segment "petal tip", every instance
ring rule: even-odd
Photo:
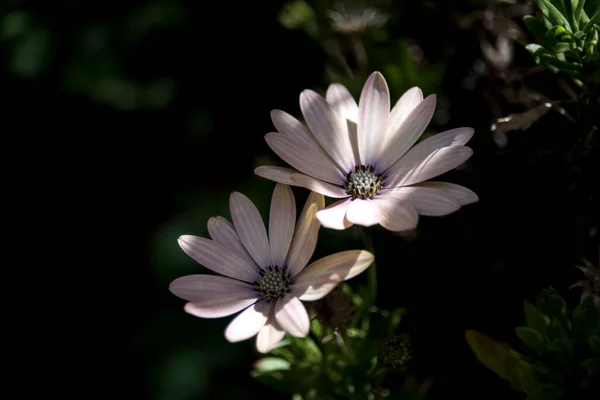
[[[195,237],[192,235],[182,235],[178,237],[178,242],[181,247],[185,246],[189,246],[190,243],[189,242]]]

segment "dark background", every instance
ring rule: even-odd
[[[22,201],[25,217],[40,216],[26,226],[36,247],[26,246],[44,290],[29,298],[41,309],[26,319],[37,333],[42,351],[25,369],[43,378],[44,398],[106,398],[175,399],[280,397],[248,376],[256,356],[252,341],[229,345],[222,334],[229,319],[202,320],[183,313],[183,301],[168,293],[168,283],[177,277],[203,270],[178,249],[176,238],[183,234],[206,235],[206,221],[213,215],[229,216],[227,197],[234,190],[246,193],[266,216],[273,184],[252,174],[255,166],[279,162],[262,138],[273,129],[268,112],[276,107],[299,117],[298,94],[307,87],[322,91],[331,80],[325,68],[329,61],[324,43],[300,30],[286,29],[278,20],[281,2],[108,1],[4,1],[2,8],[2,90],[8,106],[3,130],[13,136],[25,155],[12,162],[17,191],[32,194]],[[396,2],[385,5],[390,17],[386,29],[388,39],[364,43],[374,55],[370,69],[384,72],[394,101],[414,83],[440,98],[431,133],[460,126],[474,126],[473,157],[465,166],[444,176],[443,180],[462,184],[477,192],[481,201],[443,218],[421,218],[417,234],[402,237],[375,228],[381,307],[407,307],[408,313],[400,328],[411,335],[416,351],[408,371],[420,379],[433,378],[430,399],[524,399],[478,363],[464,340],[465,329],[474,329],[519,348],[513,327],[523,323],[521,306],[550,284],[574,305],[580,293],[568,288],[582,276],[574,267],[584,256],[593,261],[598,239],[592,214],[595,191],[588,161],[566,161],[583,130],[553,110],[526,131],[510,132],[506,147],[496,145],[489,125],[497,118],[526,109],[497,95],[506,82],[481,52],[481,39],[495,33],[477,21],[461,26],[456,19],[482,9],[502,10],[492,2],[460,2],[452,10],[435,2]],[[552,73],[542,72],[507,84],[535,88],[556,101],[566,98]],[[342,233],[322,230],[318,255],[360,246],[351,230]],[[396,55],[408,45],[420,48],[427,63],[422,68],[397,62]],[[511,63],[516,68],[534,67],[534,62],[517,42]],[[359,73],[348,85],[357,96],[364,79]],[[404,78],[395,80],[387,74],[395,64]],[[298,200],[307,194],[294,188]]]

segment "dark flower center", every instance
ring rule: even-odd
[[[291,291],[292,278],[286,267],[270,266],[265,269],[261,269],[260,273],[260,277],[257,281],[253,282],[253,286],[263,299],[270,302],[275,301]]]
[[[345,186],[346,193],[351,196],[353,200],[357,198],[366,199],[372,199],[375,195],[379,193],[383,186],[385,178],[382,174],[376,173],[374,167],[370,165],[366,166],[362,165],[358,165],[347,174]]]

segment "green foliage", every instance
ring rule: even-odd
[[[523,354],[516,351],[506,344],[498,342],[478,332],[470,330],[466,332],[467,342],[481,363],[494,372],[501,378],[508,381],[513,389],[526,393],[529,400],[539,400],[583,398],[595,390],[594,386],[600,378],[600,329],[598,312],[591,297],[585,297],[571,313],[568,309],[566,302],[555,290],[550,288],[540,294],[535,305],[528,302],[524,302],[524,312],[527,326],[515,328],[516,334],[523,344]]]
[[[410,357],[410,346],[407,339],[396,333],[405,310],[400,308],[392,311],[379,310],[372,307],[364,312],[364,307],[357,311],[354,318],[343,328],[334,329],[326,327],[314,314],[311,325],[311,334],[305,338],[286,337],[270,354],[255,363],[252,376],[264,383],[289,395],[296,399],[369,399],[392,398],[399,393],[393,393],[382,387],[386,374],[401,371],[403,365]],[[401,398],[420,399],[424,394],[423,388],[408,388],[400,390]],[[344,285],[343,291],[355,303],[363,303],[358,294],[351,292],[349,285]]]
[[[368,75],[375,70],[381,71],[387,79],[392,97],[398,98],[404,92],[414,86],[418,86],[427,94],[434,92],[440,84],[444,74],[444,65],[430,63],[425,59],[419,46],[406,38],[396,38],[391,32],[394,18],[389,11],[389,1],[359,2],[341,2],[325,0],[310,2],[302,0],[294,0],[285,4],[279,15],[279,22],[288,29],[302,30],[314,40],[320,42],[329,59],[326,67],[327,81],[344,84],[354,96],[358,96]]]
[[[544,65],[552,71],[568,76],[579,86],[584,87],[600,85],[600,57],[598,43],[600,28],[600,6],[597,2],[581,0],[536,0],[540,13],[535,16],[525,16],[524,21],[537,43],[526,44],[526,48],[535,58],[536,63]]]
[[[143,48],[162,30],[179,25],[186,18],[183,6],[178,1],[153,0],[125,15],[116,23],[101,21],[81,27],[73,38],[74,46],[71,56],[61,70],[60,83],[65,90],[94,100],[121,110],[147,109],[152,110],[164,108],[171,102],[175,95],[175,80],[169,76],[150,76],[143,79],[139,79],[140,71],[128,71],[129,56]],[[51,64],[61,61],[54,55],[63,51],[64,42],[48,22],[28,11],[15,9],[0,18],[0,36],[6,45],[8,67],[13,74],[22,78],[32,80],[40,79],[51,72]]]

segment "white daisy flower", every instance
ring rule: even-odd
[[[374,72],[368,79],[362,91],[358,106],[344,85],[330,84],[325,99],[312,90],[304,90],[300,96],[300,106],[308,128],[294,117],[280,110],[273,110],[270,115],[278,132],[269,133],[264,137],[271,149],[295,169],[272,166],[262,166],[255,169],[255,173],[273,181],[307,188],[329,197],[342,199],[316,214],[323,226],[335,229],[344,229],[354,224],[369,226],[379,224],[391,231],[402,231],[416,228],[419,215],[440,216],[454,212],[464,205],[478,201],[477,195],[466,187],[444,182],[426,181],[457,167],[467,160],[474,152],[465,145],[475,132],[472,128],[457,128],[434,135],[413,146],[429,124],[435,109],[436,96],[431,95],[424,99],[421,89],[415,87],[404,93],[390,111],[390,99],[387,83],[380,73]]]
[[[353,277],[365,270],[373,262],[374,256],[367,251],[355,250],[341,252],[320,259],[307,266],[315,248],[320,225],[315,215],[324,205],[323,195],[311,193],[296,224],[296,207],[293,194],[289,186],[277,184],[273,193],[269,219],[268,234],[259,212],[253,203],[243,194],[235,192],[230,196],[230,208],[233,224],[223,217],[214,217],[208,220],[208,230],[212,240],[189,235],[180,236],[179,243],[183,251],[199,263],[224,276],[200,274],[181,277],[171,282],[170,289],[173,294],[188,301],[184,308],[189,314],[204,318],[215,318],[227,316],[242,311],[226,328],[225,337],[229,342],[238,342],[257,335],[256,345],[259,352],[266,353],[273,349],[286,333],[302,338],[308,334],[310,325],[308,313],[300,300],[309,301],[318,300],[335,288],[337,284]]]

